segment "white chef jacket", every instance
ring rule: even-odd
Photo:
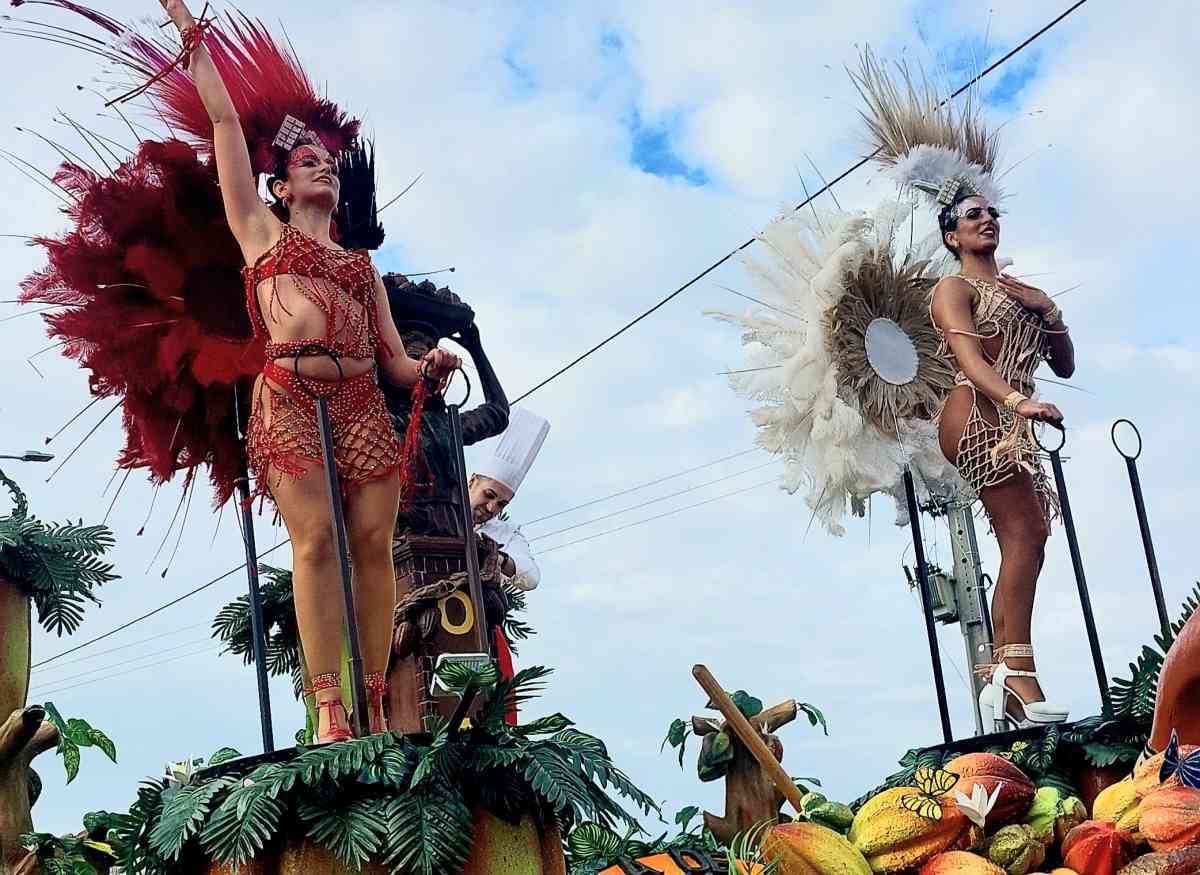
[[[501,550],[512,559],[515,566],[515,573],[510,576],[502,574],[502,581],[524,591],[534,590],[540,582],[540,570],[532,557],[529,544],[517,525],[511,522],[494,518],[476,529],[478,533],[486,535],[498,544]]]

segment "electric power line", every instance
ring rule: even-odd
[[[753,237],[726,254],[630,321],[516,398],[512,403],[517,404],[583,361],[651,315],[754,243],[758,239]],[[964,93],[996,69],[1026,48],[1082,6],[1088,0],[1078,0],[1073,5],[944,99],[939,105],[943,105]],[[791,212],[797,212],[814,201],[818,196],[831,190],[835,185],[866,165],[878,154],[878,150],[858,161],[801,201]]]
[[[615,492],[526,522],[521,524],[522,527],[530,526],[539,522],[567,514],[615,498],[689,474],[715,465],[759,451],[758,447],[724,456],[709,462]]]
[[[36,668],[56,661],[62,657],[78,651],[100,641],[110,637],[210,587],[245,568],[247,564],[243,563],[208,582],[170,601],[103,634],[34,664],[31,668]],[[290,538],[259,554],[259,559],[290,543]]]
[[[90,686],[102,683],[123,676],[157,667],[163,664],[176,661],[198,655],[213,652],[211,645],[202,649],[160,661],[148,666],[141,666],[111,675],[80,683],[52,689],[39,693],[39,697],[54,695],[84,686]]]
[[[688,487],[684,489],[600,516],[595,518],[530,538],[530,542],[539,540],[596,523],[626,513],[713,485],[737,478],[777,463],[779,459],[773,459],[764,463],[726,476]]]
[[[779,484],[778,477],[720,495],[692,504],[608,530],[541,550],[538,555],[543,555],[550,552],[612,534],[706,505],[769,485]]]
[[[74,681],[79,679],[106,672],[129,665],[133,663],[175,652],[183,648],[210,642],[210,638],[202,638],[188,641],[160,650],[135,655],[112,664],[83,671],[63,677],[39,680],[41,687],[49,687],[66,682]]]
[[[170,630],[123,645],[92,653],[88,655],[58,663],[52,668],[43,668],[39,670],[31,669],[31,672],[55,670],[59,668],[92,660],[98,657],[127,649],[134,646],[195,629],[200,627],[209,625],[207,620],[199,623]]]

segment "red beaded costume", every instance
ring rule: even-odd
[[[373,154],[358,138],[359,123],[317,92],[295,56],[275,42],[262,24],[239,15],[202,23],[184,35],[182,50],[157,27],[141,32],[97,11],[66,0],[45,3],[81,15],[108,34],[110,41],[93,40],[95,55],[130,76],[123,98],[140,97],[165,126],[160,143],[149,138],[108,176],[71,161],[61,167],[55,181],[71,196],[72,229],[60,238],[36,237],[50,255],[48,267],[25,280],[22,301],[66,305],[69,309],[46,316],[52,335],[92,373],[92,394],[123,399],[126,444],[117,465],[148,469],[154,482],[164,483],[183,470],[189,481],[198,465],[208,466],[218,506],[229,500],[247,465],[260,478],[255,493],[263,494],[278,475],[298,476],[321,456],[312,391],[329,396],[339,473],[345,486],[388,473],[399,465],[400,446],[371,373],[339,385],[294,376],[291,358],[304,346],[314,342],[344,358],[368,359],[403,352],[379,346],[374,271],[366,251],[383,243],[375,209]],[[234,103],[255,174],[275,174],[296,142],[318,143],[337,158],[341,190],[336,216],[345,250],[330,250],[285,223],[279,242],[247,269],[226,220],[213,162],[213,125],[184,64],[202,39]],[[272,342],[267,327],[278,322],[277,284],[282,277],[326,315],[325,337],[299,341]],[[238,423],[245,423],[245,442],[238,436]],[[34,34],[43,25],[25,21]],[[49,24],[46,39],[59,39]]]
[[[393,353],[378,337],[375,271],[366,253],[329,248],[290,225],[284,223],[279,241],[250,267],[243,268],[247,305],[256,337],[264,340],[268,362],[255,388],[247,439],[249,463],[258,483],[256,494],[262,494],[282,476],[297,478],[322,461],[314,394],[328,397],[335,449],[335,461],[343,491],[365,480],[388,475],[399,467],[400,446],[382,395],[370,371],[340,382],[298,377],[291,365],[296,356],[319,356],[327,350],[339,358],[365,359]],[[278,279],[288,276],[297,291],[326,315],[325,337],[287,341],[271,341],[259,296],[267,297],[267,317],[272,318],[276,307],[287,310],[278,299]]]

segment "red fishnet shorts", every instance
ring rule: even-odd
[[[293,480],[301,478],[312,468],[323,464],[316,400],[310,392],[327,398],[332,428],[335,463],[343,493],[366,481],[387,476],[399,468],[401,446],[386,408],[384,396],[369,372],[337,382],[304,377],[302,381],[290,370],[269,361],[265,366],[248,425],[247,448],[249,466],[256,479],[255,497],[265,495],[286,475]]]

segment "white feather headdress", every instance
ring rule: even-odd
[[[916,77],[905,64],[896,64],[897,79],[893,79],[884,65],[868,47],[862,54],[858,70],[848,71],[866,105],[861,112],[874,148],[874,159],[885,166],[901,188],[911,187],[925,193],[939,209],[950,204],[960,192],[983,195],[995,204],[1004,196],[994,178],[998,149],[997,135],[986,128],[974,91],[969,90],[961,104],[939,96],[922,71]]]

